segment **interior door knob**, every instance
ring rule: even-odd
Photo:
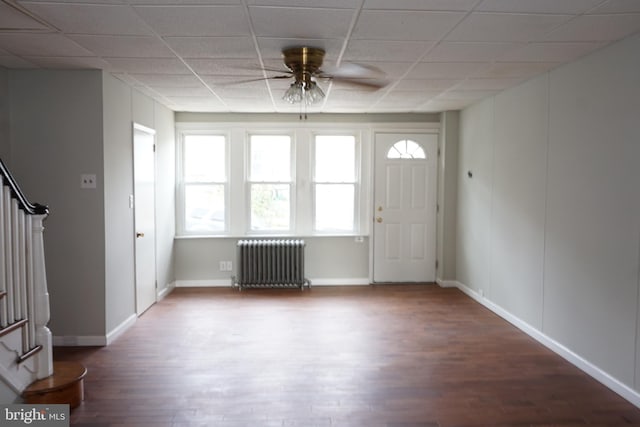
[[[381,217],[376,217],[376,221],[377,223],[381,223],[383,222],[383,218]]]
[[[144,237],[144,233],[142,232],[137,232],[136,234],[136,238],[139,238]]]

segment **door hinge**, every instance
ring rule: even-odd
[[[439,266],[439,262],[437,259],[435,262],[435,266],[436,270],[437,270]]]
[[[439,213],[439,204],[437,204],[436,207],[436,212]]]
[[[437,156],[440,157],[441,153],[441,151],[439,147],[437,150]]]
[[[153,144],[153,151],[155,154],[156,150],[156,144]]]

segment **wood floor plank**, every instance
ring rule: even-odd
[[[89,427],[156,426],[252,426],[379,426],[383,427],[516,426],[640,425],[640,410],[456,289],[442,289],[434,285],[383,285],[363,287],[313,288],[309,291],[287,290],[177,289],[145,313],[126,333],[106,348],[54,348],[56,360],[79,360],[89,369],[85,382],[85,401],[71,415],[72,425]]]

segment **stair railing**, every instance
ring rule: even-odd
[[[18,366],[32,357],[36,357],[36,379],[48,377],[53,373],[51,332],[46,326],[50,318],[49,297],[47,288],[43,239],[43,222],[49,214],[48,207],[40,204],[33,204],[28,201],[4,163],[0,159],[0,338],[17,329],[22,329],[22,346],[17,351],[17,359],[14,363]]]

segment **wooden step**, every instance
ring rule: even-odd
[[[78,407],[84,398],[84,389],[83,380],[88,370],[82,364],[75,362],[53,361],[53,367],[54,373],[49,377],[37,381],[28,386],[22,394],[25,403],[30,404],[69,404],[71,409]]]

